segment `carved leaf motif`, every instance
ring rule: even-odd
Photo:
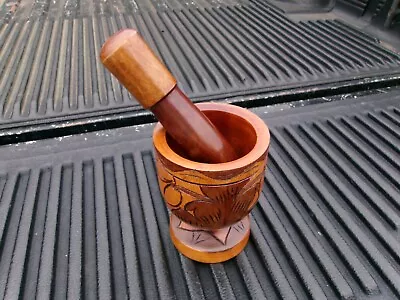
[[[194,226],[212,228],[219,228],[233,223],[238,221],[245,216],[256,202],[259,196],[260,186],[263,179],[263,173],[250,179],[248,178],[237,183],[221,186],[201,186],[201,191],[205,194],[202,195],[180,186],[174,188],[183,193],[187,193],[197,200],[188,203],[182,208],[177,209],[173,211],[181,220]]]
[[[212,201],[213,200],[201,194],[197,193],[182,186],[176,185],[175,188],[179,191],[188,195],[198,200]]]
[[[221,186],[202,186],[201,189],[204,194],[208,197],[212,199],[214,206],[220,210],[221,215],[220,222],[218,222],[218,226],[224,226],[228,224],[232,223],[232,220],[240,219],[244,215],[239,215],[235,212],[232,209],[235,203],[236,198],[240,192],[250,179],[246,179],[239,182],[232,184]]]
[[[226,245],[229,235],[231,231],[232,227],[226,227],[221,229],[215,230],[208,230],[200,229],[200,228],[189,225],[186,223],[181,221],[177,227],[179,229],[191,232],[192,234],[192,243],[197,244],[201,243],[212,238],[214,239],[223,245]],[[243,226],[242,231],[245,230]]]
[[[189,212],[181,208],[177,208],[179,209],[173,209],[172,212],[180,219],[189,224],[193,226],[199,227],[203,227],[203,221],[199,219]]]
[[[221,217],[222,213],[221,208],[219,205],[215,205],[215,203],[208,201],[197,200],[189,203],[185,205],[185,210],[191,212],[197,219],[202,221],[202,222],[208,226],[209,226],[213,224],[220,224],[221,221]]]
[[[265,165],[265,159],[262,155],[259,160],[243,169],[239,169],[234,172],[232,171],[228,178],[225,172],[207,172],[205,173],[200,171],[183,169],[183,168],[171,163],[156,151],[157,155],[156,161],[158,170],[162,170],[166,172],[171,176],[178,178],[181,180],[198,184],[206,185],[211,181],[217,182],[218,185],[223,184],[229,184],[230,182],[239,180],[244,178],[246,173],[253,173],[257,170],[261,168]]]
[[[240,192],[235,200],[235,203],[232,209],[237,214],[242,215],[248,213],[257,201],[258,200],[260,191],[264,176],[262,172],[260,175],[252,178]]]
[[[194,244],[198,244],[203,242],[207,240],[209,237],[205,234],[203,233],[205,232],[193,232],[192,235],[192,241]]]
[[[244,180],[233,184],[214,186],[201,186],[201,189],[204,194],[205,195],[211,199],[218,203],[224,203],[228,202],[237,196],[237,195],[240,191],[246,184],[249,180],[250,179],[246,179]]]

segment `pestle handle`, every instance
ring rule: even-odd
[[[110,37],[103,46],[100,55],[101,60],[108,70],[115,75],[115,76],[140,103],[146,109],[150,108],[166,96],[176,85],[176,80],[167,69],[159,60],[137,31],[132,29],[127,29],[119,32]]]
[[[181,149],[193,160],[200,162],[211,163],[221,163],[231,161],[238,157],[232,147],[210,121],[183,93],[177,86],[164,99],[152,107],[152,111],[171,137],[179,144]]]
[[[162,63],[158,59],[136,30],[128,29],[115,34],[107,40],[102,49],[100,56],[103,63],[140,103],[145,108],[151,110],[170,135],[190,159],[200,162],[213,163],[221,163],[235,160],[237,156],[233,148],[211,122],[182,92],[176,85],[176,80]]]

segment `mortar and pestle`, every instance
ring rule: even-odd
[[[144,108],[151,110],[158,120],[153,133],[153,140],[158,181],[161,193],[171,213],[170,222],[170,235],[174,245],[182,254],[196,261],[207,263],[215,263],[228,260],[239,254],[246,246],[250,233],[249,213],[258,200],[262,188],[270,138],[268,128],[260,118],[248,110],[233,105],[216,103],[203,103],[194,105],[176,85],[176,80],[135,30],[126,29],[110,37],[103,46],[100,56],[104,65],[119,80]]]

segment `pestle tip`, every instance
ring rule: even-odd
[[[115,51],[116,51],[131,40],[134,37],[138,35],[137,31],[133,29],[124,29],[114,34],[110,37],[107,40],[103,45],[101,49],[100,56],[102,62],[105,62],[109,57],[113,55]]]
[[[122,30],[117,32],[108,38],[106,42],[103,45],[100,52],[100,58],[102,62],[104,62],[116,51],[131,40],[134,37],[138,35],[137,31],[133,29],[124,29]]]
[[[111,36],[104,44],[100,53],[100,58],[105,67],[123,84],[131,94],[133,94],[140,104],[146,109],[151,107],[163,99],[176,85],[176,80],[147,44],[136,30],[130,29],[125,29]]]

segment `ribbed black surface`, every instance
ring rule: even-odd
[[[165,11],[147,11],[121,14],[117,11],[110,15],[90,17],[80,16],[64,18],[33,18],[28,22],[16,17],[9,22],[0,24],[0,124],[8,126],[17,122],[33,120],[37,121],[52,117],[78,118],[83,113],[98,113],[132,105],[130,96],[109,73],[105,71],[98,58],[100,47],[108,36],[123,27],[137,28],[176,77],[182,89],[194,100],[217,99],[237,95],[251,94],[353,79],[376,75],[399,73],[400,56],[381,47],[377,39],[366,35],[339,20],[313,21],[297,23],[289,19],[281,12],[263,1],[253,0],[247,5],[236,5],[215,7],[203,5],[207,8],[174,9],[167,2]]]
[[[373,18],[376,17],[377,17],[385,3],[386,3],[387,0],[378,0],[376,5],[375,10],[372,16]]]
[[[367,7],[369,0],[337,0],[348,8],[357,13],[357,15],[363,15],[364,12]]]
[[[33,19],[40,17],[54,18],[65,17],[83,17],[105,15],[112,15],[136,12],[157,11],[161,11],[177,9],[194,8],[217,7],[223,5],[247,4],[250,0],[194,0],[190,1],[178,0],[90,0],[61,0],[57,1],[47,0],[3,0],[0,3],[0,19],[16,19],[20,20]]]
[[[84,298],[89,299],[142,299],[258,299],[293,298],[334,299],[393,299],[400,296],[400,241],[398,232],[400,224],[400,95],[396,93],[310,106],[271,113],[265,108],[256,110],[271,127],[272,138],[267,175],[259,203],[252,212],[252,237],[244,252],[234,259],[223,264],[205,265],[190,261],[176,252],[169,238],[168,227],[168,214],[158,189],[150,139],[152,124],[8,146],[0,148],[0,299],[66,299]]]

